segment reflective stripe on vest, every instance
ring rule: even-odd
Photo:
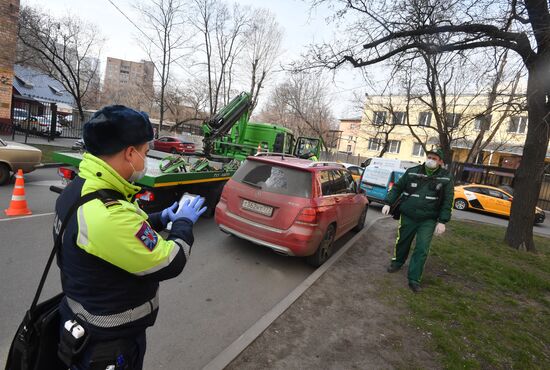
[[[97,327],[106,328],[111,328],[130,323],[138,320],[147,316],[159,307],[158,289],[155,296],[155,297],[139,306],[116,314],[100,315],[95,315],[90,313],[79,303],[68,297],[66,299],[69,307],[76,316],[82,316],[86,322]]]

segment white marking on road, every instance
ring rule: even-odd
[[[4,218],[0,219],[0,222],[7,221],[12,221],[22,219],[33,218],[37,217],[54,215],[55,213],[53,212],[49,212],[51,213],[47,213],[32,215],[24,216],[12,218]]]

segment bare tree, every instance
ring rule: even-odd
[[[155,64],[155,70],[159,80],[159,129],[157,132],[157,137],[162,128],[165,110],[165,92],[171,76],[171,66],[184,56],[182,50],[190,40],[192,36],[188,35],[185,30],[184,14],[187,8],[181,0],[149,0],[148,2],[138,3],[135,6],[140,13],[144,21],[143,26],[148,39],[138,38],[143,49],[147,54],[150,61]]]
[[[166,101],[166,105],[168,109],[167,113],[175,123],[171,130],[175,130],[187,123],[199,125],[207,118],[208,92],[206,87],[199,83],[191,81],[187,81],[179,86],[170,86],[167,88]]]
[[[496,72],[492,81],[485,110],[476,117],[479,121],[479,131],[473,142],[465,162],[468,163],[474,162],[486,147],[492,142],[505,120],[518,111],[518,109],[513,109],[518,106],[518,98],[524,100],[516,93],[521,76],[521,71],[516,71],[513,80],[510,84],[505,82],[505,69],[508,63],[508,49],[505,49],[498,61],[496,68]],[[492,113],[502,107],[500,116],[498,120],[492,122]],[[502,99],[506,95],[508,96],[503,102]]]
[[[279,124],[292,129],[296,135],[313,136],[321,137],[324,141],[327,139],[328,132],[334,125],[334,120],[327,93],[328,89],[325,81],[316,75],[301,73],[299,74],[292,74],[287,81],[277,86],[272,93],[269,100],[270,102],[259,115],[260,119]]]
[[[18,33],[19,50],[25,61],[59,81],[74,98],[81,120],[85,120],[83,111],[87,104],[92,104],[95,99],[89,96],[97,94],[99,83],[99,56],[103,40],[95,26],[80,19],[73,15],[60,18],[55,18],[32,7],[22,7],[19,18]]]
[[[202,46],[205,56],[204,64],[206,65],[207,76],[206,76],[209,94],[209,115],[214,114],[218,109],[221,100],[226,105],[234,92],[232,89],[235,63],[245,44],[244,36],[250,23],[249,9],[235,5],[231,8],[219,0],[193,0],[194,12],[198,15],[190,20],[203,39]]]
[[[246,57],[246,64],[250,69],[250,87],[249,91],[251,98],[251,104],[250,113],[257,106],[259,94],[280,53],[281,48],[282,34],[280,27],[273,14],[269,10],[263,9],[256,9],[253,13],[251,19],[251,24],[245,35],[246,43],[245,49]]]
[[[528,72],[527,103],[529,120],[522,161],[515,175],[515,195],[505,239],[510,247],[535,251],[533,239],[534,211],[541,185],[545,158],[550,136],[549,124],[550,110],[550,76],[547,72],[550,61],[550,15],[548,2],[541,0],[497,0],[487,1],[471,0],[450,2],[442,0],[423,0],[391,3],[373,0],[315,0],[314,4],[329,3],[338,4],[337,14],[343,18],[350,11],[362,18],[356,23],[355,33],[346,35],[348,39],[337,44],[326,44],[313,47],[310,54],[313,67],[337,68],[346,62],[359,69],[381,62],[400,54],[421,51],[429,55],[455,51],[459,52],[482,48],[500,48],[512,50],[520,56]],[[415,22],[408,22],[414,16]],[[416,22],[420,18],[424,23]],[[440,13],[444,16],[433,16]]]

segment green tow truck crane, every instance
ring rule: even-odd
[[[265,152],[292,154],[306,159],[312,155],[319,156],[322,142],[320,139],[301,137],[295,140],[291,130],[277,125],[249,122],[250,96],[246,93],[241,93],[215,115],[203,123],[203,153],[181,156],[175,156],[162,152],[150,150],[147,158],[148,170],[145,176],[137,182],[143,189],[136,197],[141,207],[148,212],[152,212],[162,210],[181,198],[186,193],[197,194],[205,197],[208,208],[206,216],[213,216],[215,208],[225,184],[238,168],[241,160],[260,151]],[[82,152],[57,152],[53,154],[54,160],[68,166],[59,167],[58,173],[67,184],[77,175],[77,169],[82,158]],[[61,188],[51,190],[61,192]]]
[[[247,92],[242,92],[210,119],[204,122],[202,127],[204,134],[203,146],[205,155],[213,157],[218,157],[242,160],[251,155],[255,155],[258,151],[276,153],[291,154],[306,159],[313,155],[319,159],[322,143],[320,139],[316,138],[301,137],[296,140],[291,130],[278,125],[266,123],[255,123],[249,121],[249,110],[251,102],[250,96]]]

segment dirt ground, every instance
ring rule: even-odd
[[[391,219],[382,219],[372,227],[309,289],[284,313],[226,368],[231,370],[252,369],[370,369],[417,368],[426,369],[441,368],[434,353],[429,347],[426,334],[408,325],[409,313],[399,296],[405,294],[414,294],[407,289],[406,266],[398,273],[388,274],[385,270],[388,266],[395,241],[397,223]]]

